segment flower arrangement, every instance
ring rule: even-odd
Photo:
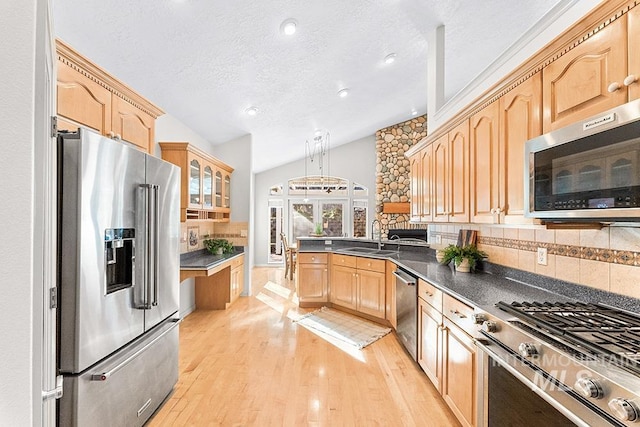
[[[478,261],[488,257],[484,251],[479,251],[475,245],[468,245],[464,247],[460,247],[452,244],[445,247],[442,251],[442,260],[439,262],[444,265],[448,265],[453,260],[455,268],[459,271],[474,271]],[[465,264],[465,259],[468,264],[468,270]]]

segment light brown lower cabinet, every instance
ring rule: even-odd
[[[476,348],[473,340],[468,333],[474,330],[473,316],[473,308],[444,293],[426,281],[418,279],[418,363],[439,392],[455,416],[463,426],[477,426],[477,375]]]
[[[331,264],[331,277],[330,302],[334,305],[346,308],[381,319],[385,319],[386,311],[386,260],[333,254]]]
[[[328,280],[329,276],[328,267],[328,253],[299,253],[297,257],[296,280],[298,298],[300,307],[320,305],[327,302],[328,294]]]
[[[424,300],[420,297],[418,300],[418,362],[435,387],[440,391],[442,370],[441,366],[442,350],[442,315]]]
[[[463,426],[476,426],[477,402],[476,377],[477,373],[476,358],[476,348],[470,336],[450,322],[445,317],[443,335],[443,372],[441,393],[445,401]]]

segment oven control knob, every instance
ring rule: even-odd
[[[609,401],[608,405],[610,409],[620,420],[627,421],[634,421],[638,418],[639,414],[639,410],[637,406],[632,402],[626,399],[622,398],[615,398]]]
[[[472,316],[472,318],[475,324],[483,324],[487,319],[487,318],[486,314],[482,313],[474,313]]]
[[[497,331],[498,329],[497,323],[495,321],[487,320],[482,323],[482,330],[486,332],[492,333]]]
[[[582,377],[577,380],[574,386],[577,391],[587,398],[601,399],[604,395],[603,390],[599,383],[596,379],[586,377]]]
[[[533,343],[520,343],[519,347],[518,348],[519,353],[524,357],[534,357],[538,355],[538,352],[536,348]]]

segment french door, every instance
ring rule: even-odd
[[[297,237],[307,237],[314,234],[317,227],[321,227],[324,235],[330,237],[341,237],[348,233],[347,227],[348,221],[347,217],[349,213],[347,200],[312,200],[307,201],[301,200],[290,200],[289,221],[291,229],[291,241],[294,242]]]

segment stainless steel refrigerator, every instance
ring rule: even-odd
[[[180,168],[129,146],[84,129],[71,133],[61,133],[58,138],[58,270],[58,368],[63,377],[63,395],[59,402],[58,418],[60,426],[136,426],[144,424],[171,391],[178,378],[179,242]]]

